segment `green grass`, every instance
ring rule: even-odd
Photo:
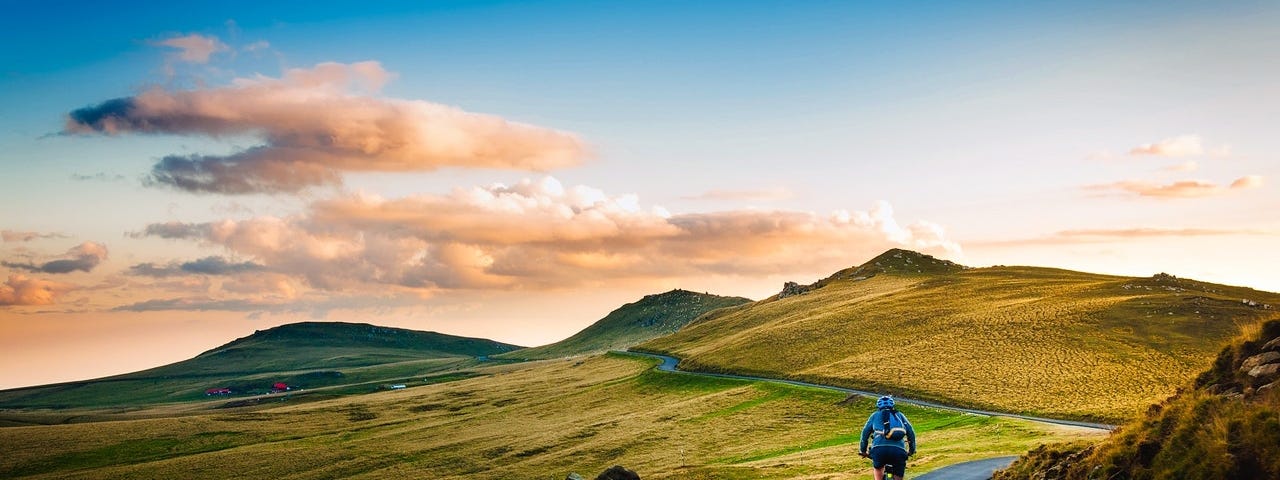
[[[627,465],[647,479],[793,478],[810,475],[833,479],[869,479],[867,462],[856,457],[856,434],[873,407],[870,399],[853,399],[825,390],[652,371],[650,360],[620,355],[605,355],[577,361],[551,361],[480,367],[479,377],[316,402],[216,411],[178,417],[141,418],[101,423],[0,428],[0,442],[7,452],[0,460],[0,478],[178,478],[197,472],[234,472],[237,477],[307,478],[562,479],[573,470],[589,477],[613,464]],[[921,454],[912,462],[913,473],[982,456],[1017,454],[1043,442],[1097,437],[1096,432],[910,407],[903,409],[918,428]]]
[[[837,273],[801,295],[769,299],[709,314],[676,333],[641,344],[637,349],[678,356],[683,369],[787,378],[873,390],[979,408],[1067,418],[1120,421],[1142,411],[1148,404],[1173,394],[1176,387],[1207,366],[1218,349],[1243,330],[1280,316],[1280,309],[1246,306],[1242,298],[1280,307],[1280,295],[1165,276],[1130,278],[1033,267],[964,268],[903,251],[892,251],[865,265]]]
[[[739,297],[727,297],[676,289],[665,293],[646,296],[638,301],[626,304],[611,312],[607,316],[567,339],[552,344],[519,350],[499,355],[502,358],[529,359],[547,359],[625,349],[648,340],[675,332],[696,318],[708,312],[723,308],[749,303],[750,299]]]

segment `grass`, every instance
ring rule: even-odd
[[[231,475],[239,477],[307,478],[562,479],[571,471],[592,475],[614,464],[626,465],[648,479],[820,478],[831,479],[870,479],[868,462],[856,457],[857,432],[873,407],[868,399],[846,400],[842,394],[825,390],[652,371],[652,361],[629,356],[608,355],[579,360],[560,360],[478,367],[479,377],[322,401],[98,423],[0,428],[6,455],[0,458],[0,478],[166,478]],[[920,408],[905,408],[919,432],[921,454],[911,464],[914,473],[978,457],[1019,453],[1044,442],[1096,438],[1098,432]]]
[[[770,299],[709,314],[676,333],[641,344],[638,349],[682,357],[682,369],[780,377],[880,391],[979,408],[1076,419],[1119,421],[1141,412],[1149,404],[1173,394],[1176,387],[1210,364],[1215,352],[1243,330],[1280,316],[1280,295],[1159,275],[1148,278],[1117,277],[1035,267],[999,267],[971,269],[930,262],[930,258],[900,250],[902,258],[883,256],[867,265],[837,273],[801,295]],[[1243,299],[1271,305],[1271,309],[1241,303]]]
[[[1265,328],[1252,329],[1251,339],[1235,343],[1222,351],[1213,365],[1177,395],[1158,405],[1153,405],[1144,416],[1122,426],[1113,436],[1099,443],[1079,442],[1039,447],[1021,458],[995,478],[1003,480],[1021,480],[1046,477],[1046,472],[1053,471],[1053,477],[1068,480],[1095,478],[1157,479],[1174,478],[1280,478],[1280,388],[1261,388],[1275,378],[1253,378],[1240,371],[1242,360],[1261,353],[1261,347],[1269,340],[1280,337],[1280,322],[1269,322]]]
[[[270,392],[275,382],[308,389],[341,385],[356,385],[382,381],[386,382],[481,364],[478,358],[520,348],[493,341],[369,325],[332,322],[304,322],[264,330],[203,353],[192,359],[139,372],[100,379],[0,391],[0,408],[40,408],[53,409],[130,406],[206,400],[205,391],[210,388],[231,387],[238,398]]]
[[[723,308],[749,303],[750,299],[739,297],[727,297],[676,289],[662,294],[648,295],[638,301],[627,304],[611,312],[607,316],[567,339],[552,344],[519,350],[499,355],[503,358],[530,359],[547,359],[625,349],[648,340],[675,332],[696,318],[708,312]]]

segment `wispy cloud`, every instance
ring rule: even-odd
[[[1204,153],[1204,148],[1202,144],[1202,138],[1198,135],[1184,135],[1176,137],[1167,138],[1158,142],[1139,145],[1129,150],[1128,155],[1145,155],[1175,157],[1199,155]]]
[[[94,174],[71,174],[70,177],[72,180],[83,181],[117,182],[125,181],[126,177],[119,174],[109,174],[105,172],[99,172]]]
[[[73,285],[65,283],[34,278],[19,274],[10,274],[5,282],[0,285],[0,306],[47,305],[53,304],[59,296],[74,289]]]
[[[344,171],[427,171],[445,167],[492,168],[543,171],[578,164],[588,156],[586,146],[573,134],[518,123],[429,102],[382,97],[372,94],[394,76],[375,61],[346,64],[324,63],[308,69],[289,69],[281,78],[259,77],[237,79],[229,86],[177,91],[156,87],[134,97],[118,98],[70,112],[66,121],[65,133],[115,135],[129,133],[223,136],[250,135],[261,137],[263,144],[227,155],[169,155],[152,167],[149,183],[194,192],[231,194],[297,192],[308,187],[339,184]]]
[[[184,262],[172,262],[161,265],[149,262],[137,264],[130,267],[129,273],[134,275],[154,277],[167,277],[179,275],[228,275],[265,270],[264,266],[251,262],[232,262],[223,257],[215,256],[210,256],[192,261]]]
[[[779,187],[774,188],[738,190],[726,189],[715,189],[696,195],[681,197],[688,200],[731,201],[757,201],[764,202],[785,200],[794,198],[794,193],[787,188]]]
[[[49,233],[28,231],[0,230],[0,239],[4,242],[27,242],[38,239],[59,238],[67,238],[67,235],[59,233]]]
[[[634,195],[612,195],[586,186],[565,187],[549,176],[541,180],[456,190],[445,195],[421,195],[392,199],[355,195],[314,202],[306,214],[288,218],[268,217],[192,224],[168,223],[151,225],[137,235],[188,239],[223,248],[275,272],[302,279],[308,287],[331,291],[403,289],[422,292],[446,289],[561,288],[613,279],[656,279],[713,274],[748,275],[823,271],[845,266],[896,245],[937,252],[957,252],[959,248],[938,225],[922,221],[905,226],[898,224],[888,203],[881,202],[868,211],[840,211],[827,215],[793,211],[736,210],[673,215],[660,207],[642,207]]]
[[[38,264],[34,263],[23,263],[6,261],[0,262],[5,267],[49,274],[64,274],[76,271],[89,272],[99,265],[102,261],[106,260],[108,254],[107,249],[104,245],[93,242],[85,242],[71,249],[59,258]]]
[[[1135,227],[1133,228],[1107,229],[1084,229],[1062,230],[1049,235],[1031,238],[967,242],[967,245],[978,247],[1044,245],[1082,244],[1112,242],[1139,239],[1162,238],[1184,238],[1218,236],[1239,236],[1274,235],[1278,233],[1249,229],[1178,228]]]
[[[1204,180],[1186,180],[1163,184],[1144,181],[1129,180],[1105,184],[1089,185],[1081,188],[1087,191],[1102,194],[1119,194],[1164,199],[1174,199],[1197,198],[1216,196],[1234,191],[1252,189],[1261,186],[1263,182],[1263,177],[1256,175],[1249,175],[1235,180],[1226,186]]]
[[[175,36],[152,42],[153,45],[178,49],[177,58],[184,62],[200,64],[208,63],[213,54],[229,50],[229,47],[214,36],[207,36],[194,33],[182,36]]]

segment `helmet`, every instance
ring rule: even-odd
[[[896,405],[892,397],[893,396],[881,396],[877,401],[875,406],[879,409],[887,409],[892,408]]]

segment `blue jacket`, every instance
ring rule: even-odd
[[[884,427],[881,418],[881,411],[877,410],[871,414],[864,426],[861,436],[859,452],[869,452],[868,447],[868,440],[871,439],[871,448],[883,446],[890,446],[902,449],[910,455],[914,455],[916,451],[916,439],[914,429],[902,412],[896,412],[906,429],[906,439],[894,441],[885,438],[880,434],[874,432]],[[906,447],[906,442],[910,442],[910,448]]]

